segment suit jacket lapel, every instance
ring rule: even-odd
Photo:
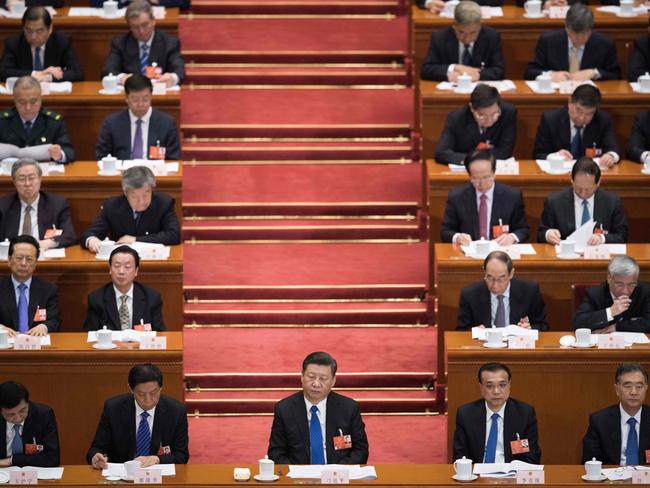
[[[122,418],[122,424],[126,431],[123,439],[120,443],[126,448],[127,459],[133,459],[135,455],[136,441],[136,437],[135,433],[136,429],[135,410],[135,400],[132,396],[126,398],[124,405],[123,403]],[[155,424],[155,417],[154,422]]]
[[[44,56],[44,60],[43,67],[53,66],[57,66],[58,64],[57,60],[58,56],[58,46],[55,40],[54,35],[50,35],[46,44]]]
[[[155,146],[159,143],[160,135],[159,119],[155,115],[155,110],[152,110],[151,116],[149,120],[148,139],[148,143],[146,148],[144,148],[148,155],[150,146]]]
[[[331,393],[328,396],[326,406],[327,411],[326,415],[325,442],[327,454],[327,462],[332,464],[335,457],[335,453],[333,443],[333,436],[339,435],[338,430],[340,428],[336,414],[338,411],[338,402],[336,396]]]
[[[144,320],[144,314],[146,307],[146,299],[143,291],[137,283],[134,283],[133,294],[133,307],[132,324],[138,324],[142,318]]]
[[[24,128],[23,123],[19,115],[15,116],[10,124],[10,130],[14,132],[17,136],[19,140],[26,144],[28,140],[27,134]]]
[[[564,31],[560,40],[559,47],[556,52],[560,53],[560,71],[568,71],[569,67],[569,42],[567,33]]]
[[[650,409],[647,405],[643,405],[641,413],[641,420],[639,438],[639,459],[642,464],[648,464],[647,459],[645,453],[647,449],[650,449]]]
[[[162,41],[160,36],[157,31],[154,31],[154,36],[151,43],[149,58],[149,62],[150,66],[155,61],[161,68],[164,64],[161,62],[163,55],[163,50]]]
[[[12,203],[7,214],[3,218],[7,220],[4,224],[5,231],[11,234],[8,235],[18,235],[22,234],[21,228],[19,229],[21,213],[22,211],[20,199],[16,192]],[[39,216],[40,214],[40,203],[39,205]]]
[[[621,445],[622,441],[621,436],[621,419],[619,406],[617,403],[611,410],[611,414],[607,418],[607,422],[608,424],[606,428],[611,435],[609,444],[613,460],[616,460],[616,464],[618,464],[621,456]]]
[[[134,236],[138,235],[137,232],[137,228],[133,214],[133,211],[128,202],[127,198],[125,196],[121,199],[120,204],[119,213],[127,230],[127,234]]]
[[[478,214],[478,210],[476,200],[476,192],[471,184],[468,184],[465,191],[463,193],[463,199],[465,203],[466,209],[465,215],[469,216],[469,225],[472,230],[471,235],[472,235],[472,239],[476,239],[480,231],[479,227]]]
[[[477,460],[474,461],[477,462],[482,463],[484,458],[484,448],[487,441],[486,422],[486,417],[487,413],[484,400],[480,400],[475,403],[477,403],[476,414],[472,416],[474,424],[472,431],[475,433],[476,450],[479,455]]]
[[[36,278],[32,276],[29,292],[28,317],[28,328],[32,328],[36,310],[41,304],[39,303],[41,296],[41,288],[40,284]]]
[[[561,221],[565,223],[565,238],[576,230],[575,221],[575,196],[573,190],[569,189],[564,199],[564,203],[562,206],[563,217]]]
[[[509,299],[509,306],[510,310],[509,317],[509,323],[516,323],[523,315],[521,304],[522,304],[521,289],[515,285],[516,281],[511,280],[510,286]]]
[[[485,324],[485,327],[491,327],[491,296],[489,290],[486,285],[482,285],[479,300],[479,318],[483,321],[479,323]]]
[[[128,158],[131,158],[131,151],[133,143],[132,139],[131,130],[131,123],[128,109],[124,109],[120,115],[118,123],[116,129],[119,141],[124,141],[119,144],[119,146],[123,147],[122,145],[127,146],[125,151],[128,155]]]
[[[40,192],[38,206],[38,228],[39,238],[43,240],[47,225],[47,222],[50,220],[49,217],[50,208],[47,201],[47,197],[44,196],[43,192]]]
[[[597,189],[594,195],[594,206],[593,213],[592,217],[595,223],[599,224],[603,224],[605,219],[604,219],[606,212],[606,208],[604,200],[602,197],[602,193],[600,189]]]
[[[162,446],[162,432],[167,432],[168,428],[165,422],[167,418],[167,406],[165,400],[164,402],[162,396],[156,408],[151,436],[150,454],[155,455]]]
[[[506,407],[504,411],[503,445],[504,447],[504,456],[505,462],[510,462],[512,459],[512,453],[510,443],[510,441],[515,439],[515,426],[513,425],[516,414],[512,405],[512,402],[508,400],[506,403]]]
[[[307,464],[311,463],[309,426],[307,419],[307,412],[306,407],[302,393],[295,395],[292,407],[295,424],[297,427],[303,439],[303,443],[306,447],[306,451],[304,454]]]
[[[139,44],[137,40],[129,32],[125,45],[125,50],[126,52],[125,59],[130,61],[132,65],[127,66],[128,72],[135,73],[140,73],[140,57]],[[149,60],[149,64],[151,64],[151,51],[150,49]]]
[[[120,331],[121,327],[114,288],[111,282],[109,284],[105,286],[104,295],[104,302],[106,306],[106,312],[111,322],[116,329]]]
[[[6,453],[6,422],[4,418],[5,417],[0,416],[0,433],[4,433],[5,435],[1,438],[3,438],[3,442],[0,442],[0,459],[4,459],[7,457]]]
[[[453,60],[451,64],[455,64],[459,62],[459,44],[454,32],[450,27],[450,34],[447,38],[447,41],[445,47],[447,51],[448,59]]]
[[[15,291],[13,286],[13,282],[10,275],[7,279],[2,282],[2,293],[3,299],[12,319],[13,325],[17,331],[18,325],[18,315],[16,297]]]

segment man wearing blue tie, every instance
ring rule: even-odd
[[[302,390],[278,402],[275,407],[274,417],[269,442],[268,457],[278,464],[365,464],[368,459],[368,442],[358,403],[351,399],[330,391],[336,382],[337,363],[332,356],[324,352],[315,352],[308,355],[303,361],[301,377]]]
[[[650,460],[648,453],[650,449],[650,407],[644,404],[648,386],[648,374],[646,369],[638,363],[623,363],[616,370],[614,388],[620,404],[609,406],[590,415],[588,429],[583,440],[582,462],[596,459],[607,465],[623,465],[632,466],[649,464]]]
[[[58,305],[58,291],[56,286],[50,283],[33,276],[40,253],[39,242],[30,235],[20,235],[11,239],[8,252],[8,263],[12,275],[0,279],[0,327],[8,331],[10,336],[22,333],[37,336],[44,336],[51,332],[58,331],[60,324]]]
[[[503,363],[488,363],[481,366],[478,372],[478,377],[482,399],[460,406],[456,414],[456,426],[453,445],[453,459],[458,459],[464,456],[476,463],[508,463],[515,460],[538,464],[541,458],[541,451],[538,445],[538,436],[536,416],[534,408],[526,403],[510,398],[511,370]]]
[[[96,469],[105,469],[108,462],[121,463],[134,459],[141,462],[143,467],[159,464],[186,464],[189,460],[187,415],[185,405],[170,397],[161,394],[163,383],[162,373],[156,365],[148,363],[134,365],[129,372],[128,381],[130,392],[108,399],[105,403],[94,439],[86,457],[88,463]]]

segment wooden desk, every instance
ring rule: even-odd
[[[546,244],[534,244],[537,255],[522,256],[521,260],[515,261],[515,275],[533,280],[539,283],[546,307],[547,320],[552,330],[572,330],[571,285],[575,283],[600,283],[606,279],[607,260],[561,260],[556,257],[553,246]],[[445,331],[455,330],[457,322],[457,312],[461,288],[483,279],[482,260],[466,258],[460,249],[451,244],[435,244],[434,264],[432,270],[437,307],[436,321],[439,332],[439,340]],[[640,281],[650,281],[650,244],[627,244],[627,254],[635,258],[641,269]],[[444,371],[444,350],[441,339],[438,348],[438,372]]]
[[[98,423],[104,401],[111,396],[128,392],[127,383],[128,372],[133,365],[142,362],[154,362],[161,368],[164,376],[164,393],[183,402],[183,353],[182,332],[165,332],[168,349],[164,351],[140,351],[135,344],[121,344],[118,349],[107,351],[94,350],[86,341],[87,333],[59,333],[51,335],[52,346],[39,351],[0,350],[0,381],[13,380],[24,383],[30,392],[30,399],[50,405],[54,409],[57,419],[63,464],[85,464],[85,454],[90,445]]]
[[[536,94],[521,80],[514,81],[518,90],[502,93],[503,99],[514,104],[518,110],[517,140],[514,151],[516,157],[522,159],[532,159],[535,138],[542,111],[558,108],[567,105],[570,95],[560,94],[550,94],[546,95]],[[611,114],[615,132],[622,156],[624,157],[635,114],[645,109],[650,103],[650,94],[635,94],[627,81],[605,81],[596,83],[604,96],[601,109]],[[456,94],[449,91],[441,91],[434,89],[438,82],[429,82],[421,81],[420,86],[422,105],[422,117],[424,158],[433,158],[436,144],[442,131],[448,113],[469,103],[469,95]]]
[[[444,332],[445,352],[448,356],[447,383],[448,411],[449,424],[448,433],[449,458],[453,455],[452,443],[455,427],[457,409],[460,405],[481,398],[476,375],[480,366],[486,362],[497,361],[506,363],[513,372],[511,391],[512,397],[532,405],[536,408],[543,464],[581,463],[582,439],[587,429],[589,414],[617,402],[613,386],[616,368],[623,362],[638,362],[647,365],[650,361],[650,345],[636,345],[631,348],[622,350],[610,350],[561,348],[559,344],[560,332],[541,333],[535,350],[490,350],[482,347],[480,341],[472,340],[470,332]]]
[[[533,59],[535,47],[541,33],[548,30],[564,28],[564,20],[544,18],[540,19],[528,19],[523,16],[523,8],[512,5],[503,6],[504,16],[487,19],[483,23],[496,29],[501,33],[503,54],[505,61],[507,79],[522,79],[528,62]],[[611,38],[616,44],[618,61],[622,71],[623,79],[627,78],[628,57],[626,44],[647,33],[648,17],[644,15],[631,18],[619,18],[613,14],[596,11],[594,5],[595,30]],[[412,8],[413,33],[415,68],[419,78],[420,67],[427,54],[431,33],[452,24],[452,19],[442,17],[414,6]]]
[[[57,285],[59,289],[59,306],[62,323],[62,332],[77,332],[82,330],[87,308],[87,295],[110,281],[108,262],[96,259],[94,254],[76,245],[66,249],[66,258],[42,260],[37,263],[36,275]],[[137,280],[159,291],[163,298],[163,317],[168,330],[183,330],[183,307],[182,288],[183,262],[182,245],[171,246],[171,255],[167,261],[141,261]]]
[[[65,121],[69,136],[75,150],[77,160],[93,160],[95,156],[95,147],[103,120],[110,114],[126,107],[124,95],[100,95],[101,82],[97,81],[74,82],[71,94],[53,94],[43,95],[42,106],[61,114]],[[161,95],[156,95],[153,99],[152,106],[174,117],[180,127],[180,92],[176,91]],[[0,95],[0,107],[7,108],[13,106],[13,101],[10,95]],[[0,21],[0,37],[2,34],[2,21]]]
[[[603,170],[601,188],[617,193],[623,200],[630,230],[629,242],[641,243],[650,242],[650,201],[647,197],[650,193],[650,177],[641,173],[643,166],[629,161],[623,161],[610,170]],[[537,242],[537,232],[542,214],[544,201],[550,193],[570,186],[570,174],[562,175],[552,175],[543,173],[534,160],[520,161],[520,175],[497,175],[497,181],[519,188],[523,192],[527,221],[531,228],[531,242]],[[466,172],[452,173],[446,165],[437,164],[431,160],[427,160],[429,218],[430,236],[432,241],[440,241],[440,231],[449,190],[465,184],[469,181]]]
[[[98,17],[72,17],[68,16],[69,7],[65,7],[57,10],[57,14],[53,19],[54,29],[64,32],[72,36],[74,50],[83,66],[86,80],[101,80],[101,70],[110,51],[111,40],[116,36],[126,33],[128,29],[124,18],[112,19],[105,19]],[[172,35],[178,36],[179,8],[168,8],[164,19],[156,19],[156,28],[163,30]],[[13,19],[1,18],[0,23],[0,40],[4,42],[6,38],[21,30],[21,19]]]

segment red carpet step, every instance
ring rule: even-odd
[[[289,0],[231,0],[227,1],[205,0],[192,0],[192,13],[197,15],[216,14],[249,14],[253,15],[272,14],[321,14],[343,14],[370,15],[393,14],[397,15],[405,13],[405,6],[403,2],[387,0],[357,0],[321,1]]]
[[[401,416],[379,415],[363,415],[370,446],[369,463],[379,464],[396,463],[447,463],[447,416],[405,415]],[[197,418],[189,417],[190,463],[224,463],[240,465],[254,464],[267,452],[272,416],[253,417],[249,416],[235,416],[233,417],[207,417]]]

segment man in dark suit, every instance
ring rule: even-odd
[[[644,403],[648,388],[648,374],[645,368],[637,363],[624,363],[617,368],[614,388],[620,404],[609,406],[590,415],[588,429],[583,440],[582,463],[595,459],[600,461],[605,465],[627,465],[632,466],[649,464],[647,453],[650,448],[650,407]]]
[[[650,329],[650,285],[639,281],[639,266],[633,258],[623,255],[613,256],[609,263],[607,273],[607,281],[599,285],[587,289],[582,302],[578,308],[573,320],[574,329],[589,328],[596,333],[608,333],[616,331],[649,333]]]
[[[135,281],[139,267],[139,254],[132,248],[123,244],[112,251],[109,259],[110,283],[92,292],[88,297],[88,308],[87,315],[84,325],[84,330],[98,330],[105,326],[113,330],[120,330],[138,328],[161,331],[165,330],[162,314],[162,298],[158,292]]]
[[[522,192],[505,184],[495,183],[496,159],[490,150],[478,150],[468,155],[465,160],[465,166],[470,178],[470,183],[449,191],[441,231],[441,241],[468,245],[474,240],[493,239],[500,245],[510,245],[517,242],[526,242],[530,235],[530,229],[526,221]]]
[[[59,440],[56,419],[52,408],[46,405],[29,401],[29,391],[22,385],[11,380],[0,384],[0,432],[5,432],[5,441],[0,443],[0,467],[18,466],[55,467],[60,465],[60,459]]]
[[[100,160],[109,154],[121,160],[139,159],[143,158],[176,160],[180,159],[180,145],[178,132],[175,119],[170,116],[151,107],[152,92],[153,88],[150,79],[140,74],[134,74],[126,80],[125,85],[126,101],[128,108],[109,115],[103,122],[96,146],[96,158]],[[138,140],[138,126],[140,131]]]
[[[578,228],[591,219],[595,222],[594,232],[587,244],[592,245],[597,245],[605,243],[623,243],[627,241],[628,228],[622,202],[618,195],[599,188],[601,175],[601,171],[598,165],[589,157],[582,157],[574,165],[572,169],[572,187],[561,190],[553,193],[546,198],[538,232],[538,242],[557,245],[571,234]]]
[[[71,218],[70,207],[63,196],[40,191],[42,179],[42,169],[36,161],[28,159],[21,159],[12,165],[12,180],[17,192],[0,198],[0,240],[10,239],[21,234],[31,235],[39,241],[40,250],[44,251],[51,248],[70,246],[78,242]]]
[[[542,33],[536,46],[534,59],[528,63],[524,78],[530,81],[545,72],[551,71],[552,81],[557,82],[572,80],[576,81],[620,79],[620,68],[618,64],[615,45],[611,39],[597,32],[593,32],[594,24],[593,13],[589,7],[581,3],[575,3],[569,9],[566,16],[564,30],[553,30]]]
[[[500,251],[493,251],[485,258],[483,266],[485,276],[483,281],[464,287],[461,292],[459,305],[457,330],[471,330],[473,326],[494,327],[505,327],[510,324],[515,324],[528,329],[532,328],[545,331],[549,329],[545,314],[545,305],[538,284],[522,279],[514,278],[514,266],[511,258],[507,253]]]
[[[538,436],[536,416],[534,408],[526,403],[510,398],[511,370],[503,363],[488,363],[481,366],[478,375],[482,399],[460,406],[457,411],[453,447],[453,459],[458,459],[464,456],[476,463],[508,463],[515,460],[536,464],[540,463],[541,451],[538,445]],[[515,445],[520,454],[512,454]]]
[[[629,159],[632,161],[643,164],[650,163],[650,111],[646,111],[635,114],[633,126],[628,144],[627,154]]]
[[[368,457],[368,442],[358,403],[350,398],[331,392],[336,380],[337,363],[332,356],[324,352],[315,352],[308,355],[303,362],[301,376],[302,390],[282,400],[275,405],[274,417],[269,442],[268,457],[278,464],[366,464]]]
[[[124,171],[122,178],[122,187],[125,195],[110,198],[104,201],[101,213],[83,236],[81,241],[82,245],[95,253],[99,251],[101,240],[108,238],[116,240],[118,244],[129,244],[137,241],[172,245],[180,243],[180,230],[174,204],[174,199],[165,194],[154,192],[155,186],[155,177],[149,168],[142,166],[136,166]]]
[[[0,79],[4,80],[9,77],[31,76],[40,81],[83,81],[83,69],[72,47],[70,36],[57,31],[53,33],[52,19],[45,7],[39,6],[27,8],[22,19],[23,32],[12,36],[6,40],[4,52],[0,63]]]
[[[516,137],[517,111],[514,105],[502,101],[497,89],[483,84],[478,84],[472,92],[469,105],[449,113],[436,147],[435,157],[436,163],[449,164],[461,164],[468,154],[478,149],[491,149],[496,159],[508,159],[512,154]]]
[[[445,4],[449,0],[416,0],[416,4],[419,8],[427,10],[433,13],[439,14],[444,8]],[[478,0],[476,3],[481,6],[493,6],[497,7],[503,5],[503,0]]]
[[[620,161],[619,150],[609,114],[599,109],[601,101],[601,94],[598,88],[590,85],[581,85],[576,88],[570,98],[567,107],[546,111],[542,114],[536,137],[533,154],[533,159],[546,159],[550,153],[557,153],[567,160],[578,159],[583,156],[600,157],[599,166],[607,168],[612,166]]]
[[[628,78],[630,82],[637,82],[638,77],[650,71],[650,35],[646,34],[635,40],[633,50],[629,61],[628,72]],[[648,30],[650,34],[650,19],[649,21]]]
[[[40,253],[38,241],[29,235],[21,235],[11,239],[8,252],[8,264],[11,271],[11,276],[0,279],[0,326],[9,332],[10,336],[15,336],[17,332],[37,336],[43,336],[49,333],[58,331],[60,324],[58,306],[58,295],[57,286],[33,276]]]
[[[143,468],[158,464],[187,464],[189,458],[187,413],[185,405],[170,397],[161,394],[163,383],[162,372],[155,364],[137,364],[131,368],[128,378],[130,393],[112,397],[105,402],[97,430],[86,457],[87,462],[97,469],[103,469],[107,467],[108,462],[121,463],[134,459],[140,461]]]
[[[455,82],[460,74],[470,75],[473,81],[484,80],[500,80],[504,78],[504,62],[502,54],[500,34],[493,28],[481,25],[481,10],[479,5],[472,1],[463,0],[457,5],[454,12],[455,24],[432,33],[427,54],[421,68],[421,78],[425,80],[450,81]]]
[[[41,90],[40,83],[35,79],[29,76],[25,76],[18,79],[14,85],[13,96],[15,106],[2,112],[0,116],[0,143],[11,144],[20,148],[36,146],[46,146],[46,156],[43,160],[66,164],[74,160],[74,151],[68,135],[65,124],[60,115],[42,107]]]
[[[180,43],[178,39],[162,31],[155,29],[155,20],[151,5],[145,0],[135,0],[127,7],[125,16],[130,32],[112,39],[110,52],[102,71],[102,77],[109,74],[120,75],[121,84],[130,74],[139,73],[154,78],[170,87],[177,85],[182,81],[185,75],[184,62],[180,52]]]

